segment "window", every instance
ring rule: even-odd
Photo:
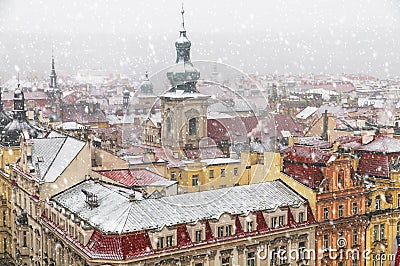
[[[232,225],[228,225],[227,227],[226,225],[226,236],[231,236],[232,234]]]
[[[376,196],[375,201],[375,210],[380,210],[381,206],[380,196],[378,196],[380,195]]]
[[[230,258],[228,257],[224,257],[226,258],[222,258],[222,262],[221,266],[230,266]]]
[[[398,222],[397,225],[397,236],[400,236],[400,222]]]
[[[214,170],[209,170],[209,178],[214,178]]]
[[[248,223],[247,221],[247,232],[252,232],[253,230],[253,221],[249,221]]]
[[[7,252],[7,238],[3,238],[3,242],[4,252]]]
[[[166,119],[166,125],[167,133],[170,134],[171,132],[171,127],[172,129],[171,123],[171,119],[172,118],[168,117]]]
[[[338,212],[339,219],[340,218],[342,218],[344,214],[344,205],[339,205]]]
[[[378,239],[378,234],[379,226],[378,225],[374,225],[373,234],[373,241],[377,241]]]
[[[75,232],[74,227],[75,226],[71,225],[69,227],[69,233],[71,237],[75,237]]]
[[[224,228],[225,227],[221,226],[217,228],[217,233],[218,237],[223,237],[224,229]]]
[[[287,260],[286,246],[281,246],[280,249],[280,257],[279,264],[282,265],[286,264]]]
[[[304,216],[304,212],[300,212],[298,216],[298,222],[301,223],[305,221]]]
[[[23,234],[22,239],[22,245],[23,247],[27,247],[27,231],[22,231]]]
[[[164,237],[159,237],[157,240],[157,249],[162,249],[164,246]]]
[[[381,224],[380,227],[380,240],[386,239],[385,238],[385,224]]]
[[[176,181],[176,173],[175,172],[171,172],[171,179],[172,181]]]
[[[253,252],[249,252],[247,255],[247,266],[255,266],[255,253]]]
[[[323,219],[325,220],[329,220],[329,208],[325,207],[323,210]]]
[[[7,224],[7,215],[6,211],[3,211],[3,226],[6,226]]]
[[[327,234],[325,234],[323,238],[323,247],[324,249],[328,249],[329,245],[329,235]]]
[[[355,230],[353,230],[353,245],[355,245],[353,246],[358,245],[358,232],[355,228]]]
[[[171,247],[173,244],[173,237],[171,236],[167,236],[166,239],[166,247]]]
[[[277,217],[272,217],[271,220],[271,228],[276,228],[277,226]]]
[[[345,170],[341,169],[338,174],[338,188],[342,188],[344,184],[344,171]]]
[[[398,194],[397,203],[397,207],[400,208],[400,194]]]
[[[354,215],[358,214],[358,203],[357,202],[353,202],[352,205],[352,214]]]
[[[234,168],[234,176],[238,176],[238,168]]]
[[[311,258],[306,258],[305,253],[306,255],[305,251],[306,253],[306,242],[299,242],[298,247],[299,255],[298,255],[300,260],[309,259]],[[308,257],[311,255],[307,256]]]
[[[279,216],[279,227],[280,227],[285,225],[284,220],[284,216]]]
[[[225,169],[221,169],[220,171],[220,175],[221,177],[225,177]]]
[[[270,265],[273,266],[277,265],[278,259],[278,252],[277,248],[273,248],[271,251],[271,258]]]
[[[189,121],[189,135],[196,135],[196,118],[191,118]]]
[[[198,175],[192,175],[192,186],[198,186],[199,184],[198,179]]]
[[[79,231],[78,238],[79,243],[83,245],[84,243],[84,237],[82,233],[80,232]]]
[[[201,230],[197,230],[195,233],[195,238],[197,243],[198,242],[202,241],[202,231]]]

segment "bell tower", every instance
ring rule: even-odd
[[[160,96],[161,104],[161,121],[162,125],[161,130],[161,140],[163,147],[168,147],[174,152],[180,152],[184,149],[194,149],[199,148],[199,141],[207,137],[207,117],[208,99],[210,96],[199,93],[196,87],[197,80],[200,78],[200,73],[193,65],[190,58],[190,53],[191,43],[187,37],[184,21],[184,10],[182,5],[182,24],[179,36],[175,43],[177,57],[175,65],[168,70],[167,77],[170,81],[171,87],[167,92]]]

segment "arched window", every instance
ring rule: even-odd
[[[189,121],[189,135],[196,135],[196,118],[191,118]]]
[[[345,170],[341,169],[338,174],[338,188],[343,188],[344,184],[344,171]]]
[[[168,117],[166,119],[166,130],[169,135],[171,132],[171,127],[172,129],[171,123],[171,119],[172,118]]]

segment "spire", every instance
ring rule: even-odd
[[[185,85],[185,91],[196,92],[198,91],[195,87],[196,83],[200,76],[199,72],[193,65],[190,58],[190,52],[191,44],[190,40],[186,37],[186,31],[184,21],[184,9],[182,4],[181,14],[182,18],[182,23],[179,38],[175,41],[175,45],[177,56],[176,61],[177,65],[173,67],[167,72],[167,76],[173,88],[179,85]]]
[[[182,17],[182,27],[181,32],[184,33],[182,32],[186,33],[186,31],[184,25],[184,10],[183,1],[182,3],[181,15]]]
[[[181,11],[182,21],[181,27],[180,34],[179,38],[176,40],[175,45],[177,53],[177,56],[176,63],[190,62],[190,51],[191,43],[187,37],[186,35],[186,31],[184,23],[184,13],[183,2]]]
[[[0,86],[0,112],[4,111],[3,110],[2,95],[2,89]]]
[[[57,75],[55,71],[54,53],[53,47],[52,49],[52,67],[50,77],[50,82],[49,87],[53,89],[53,90],[56,89],[57,85]]]
[[[19,72],[17,74],[17,87],[19,88],[20,87],[20,83]]]

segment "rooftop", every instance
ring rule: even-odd
[[[356,148],[356,150],[361,151],[373,152],[378,153],[400,153],[400,140],[399,140],[385,136],[377,136],[373,141],[365,145],[362,145]]]
[[[185,223],[195,223],[200,220],[211,219],[218,219],[223,213],[236,214],[247,214],[252,211],[273,211],[280,207],[288,206],[297,207],[307,201],[280,180],[270,182],[192,193],[165,197],[158,199],[149,199],[130,201],[128,196],[116,187],[88,180],[66,190],[54,196],[52,200],[63,207],[69,210],[93,226],[106,233],[125,233],[151,229],[160,230],[165,226],[170,226]],[[97,195],[99,206],[94,208],[88,207],[85,202],[85,195],[81,190],[83,189]]]

